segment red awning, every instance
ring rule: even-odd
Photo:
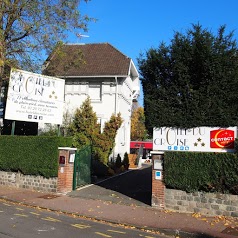
[[[130,148],[138,148],[142,147],[146,149],[151,149],[152,151],[153,147],[153,143],[152,142],[144,141],[131,141],[130,144]]]

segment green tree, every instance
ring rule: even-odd
[[[109,157],[112,152],[112,151],[115,146],[115,140],[117,133],[118,130],[121,126],[123,121],[120,113],[116,114],[118,115],[112,114],[109,121],[105,123],[103,130],[103,132],[99,135],[98,140],[94,143],[98,146],[95,147],[96,153],[98,156],[101,162],[102,162],[105,164],[107,164],[108,160]]]
[[[8,72],[5,70],[12,66],[33,71],[37,71],[38,67],[42,65],[39,61],[42,62],[44,55],[50,53],[57,42],[67,40],[67,36],[69,32],[78,33],[79,29],[87,31],[87,23],[93,19],[80,14],[79,7],[80,0],[46,0],[42,1],[36,0],[2,0],[0,3],[0,88],[4,79],[4,75]],[[88,2],[90,0],[84,0],[84,2]]]
[[[124,155],[123,159],[122,164],[126,166],[127,165],[129,165],[129,157],[127,152],[125,152]]]
[[[98,137],[100,133],[100,126],[97,122],[97,118],[96,114],[93,110],[91,104],[89,96],[82,104],[79,109],[77,108],[72,121],[71,128],[73,134],[74,142],[74,146],[79,149],[84,146],[87,145],[95,145],[95,142]]]
[[[144,95],[144,99],[145,121],[147,129],[152,132],[153,127],[167,126],[187,128],[197,126],[233,126],[238,124],[238,52],[237,43],[232,32],[225,34],[226,27],[221,25],[216,35],[206,29],[203,29],[201,25],[196,24],[184,34],[175,31],[174,37],[169,45],[162,42],[157,49],[153,48],[149,49],[145,55],[140,55],[138,61],[140,73],[142,76],[142,83]]]
[[[122,165],[122,160],[120,154],[118,154],[116,160],[115,164],[116,168],[120,168]]]
[[[71,126],[70,126],[74,140],[74,146],[79,149],[86,145],[91,145],[93,150],[94,158],[100,161],[105,164],[107,164],[109,156],[111,153],[115,145],[115,140],[117,131],[120,127],[122,123],[122,119],[120,114],[116,115],[113,114],[108,122],[105,123],[104,128],[102,134],[100,130],[100,125],[97,121],[96,113],[94,113],[89,96],[83,103],[80,108],[76,109],[72,122]]]
[[[142,141],[146,139],[147,133],[145,126],[145,121],[144,110],[142,107],[138,107],[132,112],[131,121],[131,140],[134,141]]]

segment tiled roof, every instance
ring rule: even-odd
[[[59,60],[59,55],[54,53],[47,59],[48,65],[45,71],[48,74],[60,76],[109,76],[123,76],[128,75],[131,59],[126,56],[118,50],[108,43],[97,43],[93,44],[69,44],[63,45],[61,51],[64,56]],[[75,63],[77,58],[80,58],[80,54],[82,57],[82,61],[79,63]]]

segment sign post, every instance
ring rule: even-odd
[[[14,135],[15,131],[15,121],[12,121],[11,135]]]

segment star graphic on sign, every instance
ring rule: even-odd
[[[199,145],[195,142],[194,145],[195,146]]]
[[[200,142],[201,142],[201,138],[198,138],[197,141]]]
[[[202,143],[201,146],[204,147],[205,145],[205,143]]]
[[[56,91],[52,91],[50,95],[49,94],[49,98],[52,98],[57,99],[58,98],[55,92]]]

